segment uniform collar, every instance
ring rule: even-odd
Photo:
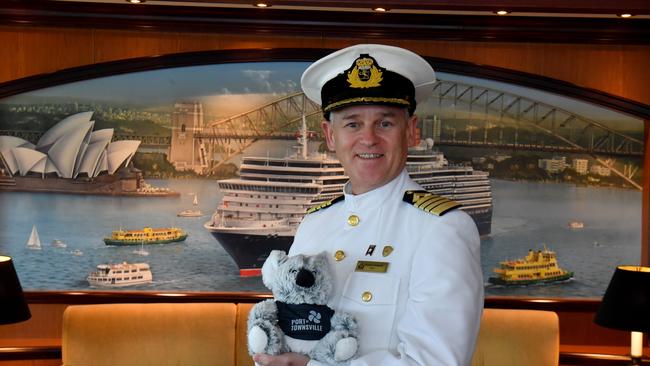
[[[398,176],[389,182],[382,186],[362,194],[356,195],[352,194],[349,181],[344,188],[345,199],[344,201],[346,206],[350,209],[354,211],[361,209],[371,209],[385,202],[389,198],[396,197],[400,202],[408,179],[408,173],[405,167]]]

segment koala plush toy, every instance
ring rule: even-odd
[[[325,252],[312,256],[303,255],[287,256],[283,251],[273,250],[262,267],[262,281],[272,291],[274,298],[256,304],[250,311],[248,321],[248,345],[250,354],[263,353],[274,355],[289,352],[296,352],[304,354],[317,361],[335,365],[349,360],[356,355],[358,347],[357,336],[358,336],[357,323],[351,315],[341,312],[336,312],[327,305],[332,289],[332,280],[327,256]]]

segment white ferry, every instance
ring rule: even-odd
[[[152,283],[152,274],[148,263],[132,263],[122,262],[124,263],[112,264],[101,264],[97,266],[97,271],[92,272],[87,276],[87,280],[91,286],[112,287],[121,287],[148,283]]]
[[[262,265],[271,250],[277,249],[288,251],[298,226],[308,208],[341,195],[344,184],[349,180],[337,158],[327,154],[317,153],[308,154],[308,134],[304,125],[299,138],[300,150],[284,158],[260,157],[243,157],[240,169],[240,178],[220,180],[217,185],[224,196],[210,220],[204,225],[237,263],[241,276],[258,275]],[[407,160],[407,169],[414,180],[431,192],[463,203],[463,208],[475,219],[481,235],[489,235],[491,228],[492,207],[491,188],[487,173],[473,170],[472,166],[452,166],[448,164],[442,153],[432,150],[432,141],[410,151]]]

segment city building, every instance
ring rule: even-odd
[[[566,157],[554,157],[551,159],[538,159],[538,167],[552,174],[560,173],[560,172],[564,171],[567,165],[566,162]]]
[[[607,177],[611,175],[611,169],[608,167],[601,165],[593,165],[590,169],[590,173],[594,175],[602,176],[603,177]]]
[[[573,170],[577,173],[581,175],[586,175],[588,172],[588,159],[582,159],[574,158],[573,160],[572,158],[571,166]]]

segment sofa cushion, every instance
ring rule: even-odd
[[[112,304],[69,306],[63,314],[62,366],[92,366],[115,365],[126,366],[133,365],[144,366],[185,365],[200,366],[204,365],[231,366],[235,364],[236,305],[231,303],[158,303],[150,304]]]
[[[484,309],[481,321],[479,336],[471,366],[557,366],[559,362],[559,320],[556,312],[531,310],[493,309]]]

